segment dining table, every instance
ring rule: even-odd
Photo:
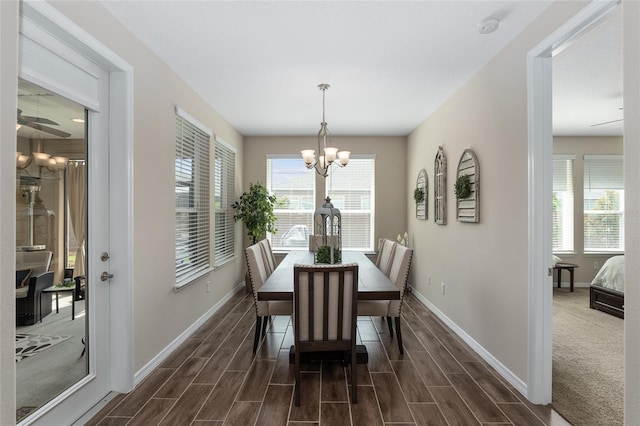
[[[400,291],[389,279],[363,252],[355,251],[342,251],[342,264],[358,263],[358,300],[400,300]],[[307,265],[314,265],[314,253],[310,251],[291,251],[283,259],[257,292],[257,300],[262,301],[293,301],[294,273],[294,265],[298,264]],[[344,354],[340,353],[303,354],[303,362],[310,360],[341,360]],[[368,361],[368,354],[365,345],[356,345],[357,363],[365,365]],[[291,346],[289,356],[290,363],[294,363],[294,347]]]
[[[362,251],[342,251],[342,264],[358,263],[358,300],[400,300],[400,290],[389,279]],[[262,301],[282,301],[293,300],[293,289],[294,275],[293,270],[295,264],[314,265],[314,252],[306,251],[292,251],[287,254],[257,292],[257,300]]]

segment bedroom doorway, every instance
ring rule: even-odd
[[[553,244],[554,260],[576,265],[572,278],[576,283],[571,289],[567,272],[560,289],[554,276],[553,292],[552,407],[573,424],[600,424],[623,425],[624,403],[624,320],[590,307],[590,285],[601,267],[607,266],[607,271],[612,271],[610,264],[621,259],[624,252],[623,112],[622,63],[622,7],[615,7],[600,20],[572,40],[552,58],[554,122],[572,119],[573,125],[553,126]],[[602,296],[603,309],[617,309],[607,304],[614,299],[613,291]],[[614,291],[620,289],[616,281]],[[562,116],[561,111],[571,115]]]
[[[568,46],[582,34],[606,17],[609,12],[618,6],[619,2],[614,0],[590,3],[537,46],[530,50],[527,56],[529,129],[528,146],[529,168],[529,218],[528,222],[529,236],[529,312],[527,398],[532,402],[538,404],[550,404],[552,399],[552,303],[553,299],[552,276],[552,171],[553,167],[552,70],[552,57]]]

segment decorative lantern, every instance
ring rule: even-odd
[[[334,264],[341,263],[341,216],[340,211],[333,206],[329,197],[327,197],[322,207],[317,209],[314,214],[314,227],[313,246],[312,248],[315,253],[314,259],[316,263],[321,263]]]

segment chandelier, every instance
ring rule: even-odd
[[[322,108],[322,120],[320,129],[318,133],[318,157],[316,157],[315,151],[311,149],[306,149],[301,151],[302,156],[306,166],[309,169],[314,168],[321,176],[326,177],[329,175],[331,166],[336,165],[340,167],[346,166],[349,161],[350,151],[338,151],[338,148],[330,146],[330,135],[325,118],[325,94],[331,85],[323,83],[318,85],[318,89],[322,91],[322,97],[323,101]],[[322,153],[325,155],[320,155]]]

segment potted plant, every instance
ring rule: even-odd
[[[332,263],[331,254],[331,247],[328,245],[322,245],[317,249],[316,254],[316,263],[323,264],[333,264],[331,263],[337,264],[341,263],[341,252],[339,248],[334,248],[334,257]]]
[[[267,189],[259,182],[251,183],[248,192],[244,192],[240,197],[239,201],[234,202],[232,206],[235,210],[234,221],[242,220],[247,229],[247,234],[252,240],[253,245],[262,238],[269,232],[272,233],[278,231],[275,227],[276,219],[274,212],[274,207],[276,200],[276,196],[268,193]]]
[[[266,188],[259,182],[254,183],[250,183],[249,191],[242,194],[239,200],[233,203],[231,207],[235,210],[234,219],[235,223],[239,220],[243,222],[247,229],[247,234],[251,239],[253,245],[265,236],[269,232],[276,232],[275,224],[277,219],[274,213],[274,207],[276,200],[275,195],[269,194]],[[245,276],[245,284],[247,293],[252,293],[252,287],[249,273],[247,272]]]

